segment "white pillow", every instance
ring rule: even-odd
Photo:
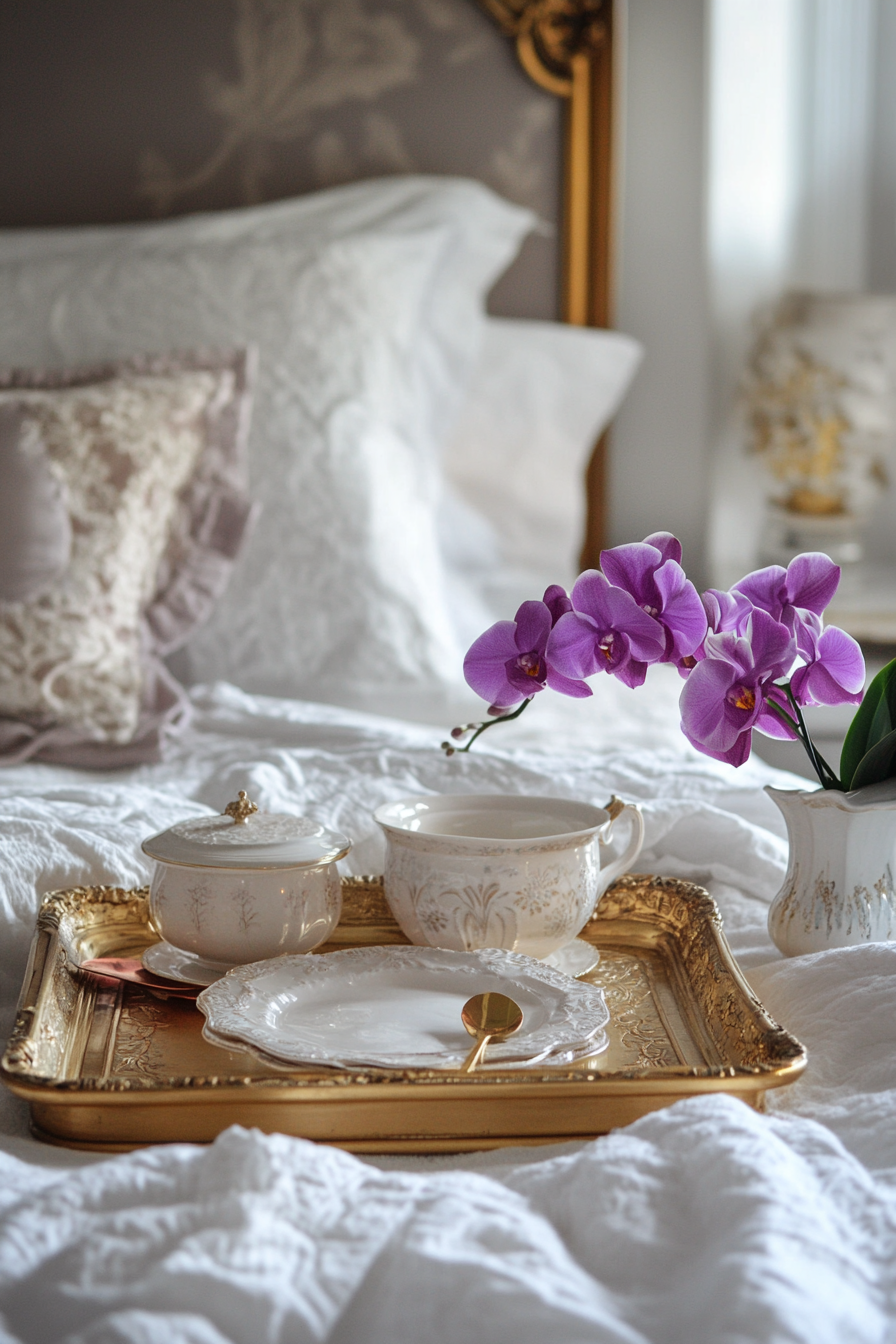
[[[251,691],[302,696],[412,713],[414,687],[456,682],[462,654],[449,618],[435,524],[440,489],[435,444],[461,403],[483,328],[483,297],[532,224],[530,213],[503,201],[479,183],[452,179],[396,178],[350,186],[274,205],[140,226],[19,232],[0,236],[0,364],[69,363],[201,345],[256,345],[261,356],[251,446],[252,491],[266,511],[211,621],[188,644],[191,674],[200,679],[224,677]]]
[[[597,440],[618,409],[642,358],[642,347],[635,339],[614,331],[583,328],[554,323],[489,318],[467,403],[444,452],[444,472],[459,497],[492,524],[502,562],[514,571],[553,574],[556,582],[564,582],[576,573],[585,524],[585,471]],[[473,523],[466,537],[484,558],[484,539]],[[463,566],[456,539],[446,542],[446,553]]]

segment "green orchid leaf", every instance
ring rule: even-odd
[[[850,784],[851,790],[882,782],[896,775],[896,729],[875,743],[860,761],[852,777]]]
[[[841,753],[840,772],[843,789],[847,791],[860,786],[854,782],[860,765],[873,748],[885,741],[896,726],[896,658],[879,672],[869,686],[848,730]],[[890,776],[894,771],[892,764],[887,774],[876,776],[875,782]],[[872,782],[863,778],[862,784]]]

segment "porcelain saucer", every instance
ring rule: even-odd
[[[600,956],[598,949],[584,939],[576,938],[562,947],[540,959],[544,964],[561,971],[574,978],[587,974],[599,964]]]
[[[195,986],[207,987],[224,976],[231,967],[218,963],[205,960],[182,950],[165,941],[161,941],[148,948],[143,954],[143,966],[149,971],[157,975]]]
[[[143,962],[146,969],[157,975],[177,980],[189,985],[206,987],[222,977],[231,967],[202,959],[163,941],[154,945],[144,953]],[[587,974],[599,964],[600,952],[585,939],[577,938],[551,954],[539,959],[543,964],[574,978]]]

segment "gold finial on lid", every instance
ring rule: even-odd
[[[228,803],[224,809],[223,815],[232,816],[235,825],[245,824],[249,816],[257,812],[258,808],[256,804],[250,800],[245,790],[240,790],[237,799]]]

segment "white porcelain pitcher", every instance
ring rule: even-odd
[[[785,955],[792,956],[867,942],[896,939],[896,781],[891,780],[849,793],[833,790],[780,790],[768,786],[765,790],[784,814],[790,845],[789,861],[784,883],[769,909],[768,926],[771,938]]]

